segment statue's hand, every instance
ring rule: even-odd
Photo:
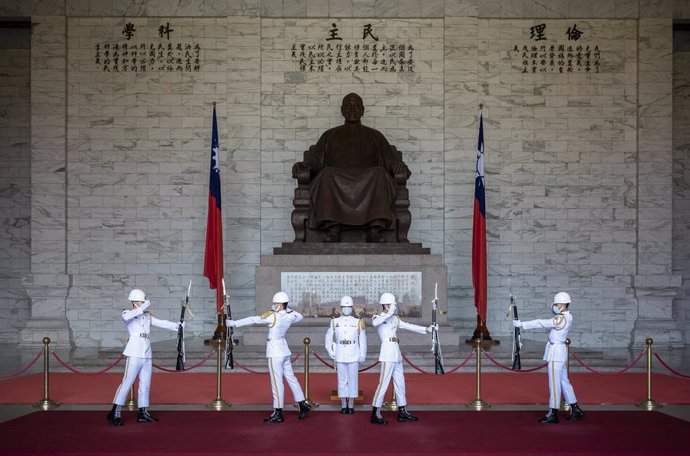
[[[403,184],[409,177],[411,173],[409,169],[405,163],[401,161],[397,161],[392,163],[391,168],[392,173],[396,181],[401,180]]]
[[[298,162],[293,165],[292,170],[292,178],[300,180],[308,179],[310,172],[310,168],[306,162]]]

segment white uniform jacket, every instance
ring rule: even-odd
[[[122,355],[133,357],[142,358],[152,358],[150,335],[150,330],[151,326],[159,327],[173,331],[177,331],[180,324],[166,320],[161,320],[154,317],[148,312],[145,311],[147,306],[139,306],[141,307],[122,311],[122,317],[127,327],[129,334],[129,340]]]
[[[350,363],[357,362],[366,358],[367,346],[366,335],[364,321],[354,316],[342,316],[332,319],[325,337],[325,347],[329,354],[337,363]]]
[[[388,313],[374,315],[372,319],[372,325],[377,328],[378,335],[381,341],[381,345],[379,361],[384,362],[402,362],[402,357],[399,345],[399,340],[397,336],[397,329],[403,329],[422,334],[426,333],[425,327],[404,322],[396,315]]]
[[[288,308],[287,310],[281,310],[277,312],[271,310],[259,316],[249,317],[235,321],[235,327],[240,327],[255,324],[264,324],[269,326],[267,341],[266,358],[280,358],[291,355],[285,336],[289,328],[292,324],[300,322],[304,317],[298,312]]]
[[[546,345],[543,359],[546,361],[567,361],[567,352],[565,343],[567,338],[568,332],[572,324],[573,320],[572,314],[568,311],[564,311],[560,314],[556,315],[551,319],[539,319],[528,321],[523,321],[521,326],[525,329],[543,328],[550,329],[549,337]]]

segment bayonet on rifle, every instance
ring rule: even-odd
[[[435,296],[432,302],[432,351],[434,355],[435,363],[435,375],[444,375],[443,358],[439,340],[437,318],[438,305],[437,282],[435,285]]]
[[[225,366],[226,369],[234,369],[234,365],[233,348],[235,343],[234,336],[234,327],[227,325],[226,329],[225,350],[226,355]],[[226,319],[232,319],[231,313],[231,309],[228,296],[226,290],[224,279],[222,279],[223,295],[226,306]]]
[[[180,325],[178,328],[178,337],[177,352],[176,371],[183,371],[185,368],[185,352],[184,329],[182,325],[185,318],[185,312],[188,306],[191,289],[192,281],[190,280],[188,286],[184,304],[182,305],[180,319]]]
[[[522,345],[521,342],[521,331],[519,327],[514,327],[513,341],[512,360],[512,370],[521,370],[520,350]],[[510,280],[509,281],[510,305],[508,309],[507,316],[509,316],[512,309],[512,316],[514,320],[519,320],[518,312],[515,300],[515,297],[512,290],[512,284]]]

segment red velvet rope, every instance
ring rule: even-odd
[[[670,367],[667,363],[663,361],[661,357],[656,353],[654,353],[655,356],[660,363],[668,370],[674,374],[682,378],[689,379],[690,379],[690,375],[686,375],[679,372]]]
[[[482,351],[491,362],[502,369],[512,371],[512,372],[523,373],[533,372],[541,369],[547,366],[548,363],[545,363],[534,368],[522,370],[515,370],[510,367],[505,366],[499,363],[490,355],[485,351],[482,348]]]
[[[185,372],[190,371],[200,366],[206,362],[212,357],[215,352],[216,351],[212,351],[208,356],[192,366],[181,371],[170,369],[165,368],[156,364],[153,364],[153,367],[162,371],[172,373],[181,373]]]
[[[403,359],[414,369],[421,373],[428,375],[436,375],[435,372],[428,372],[420,368],[415,365],[407,358],[405,354],[401,354]],[[452,373],[456,371],[462,367],[467,364],[467,362],[471,359],[473,352],[470,352],[469,356],[459,365],[445,373]]]
[[[262,374],[260,375],[268,374],[268,372],[255,371],[243,365],[238,361],[234,359],[234,364],[235,364],[240,368],[250,373],[255,374]],[[293,363],[301,356],[303,352],[301,350],[295,357],[291,359],[291,363]]]
[[[330,364],[327,362],[322,358],[314,351],[312,351],[312,353],[316,359],[320,361],[320,362],[328,367],[328,368],[333,369],[335,368],[334,365]]]
[[[39,351],[33,359],[34,360],[30,361],[28,365],[16,372],[11,374],[1,375],[0,376],[0,380],[7,380],[17,376],[21,374],[27,370],[34,365],[41,355],[43,351],[44,350],[39,350]]]
[[[322,358],[314,351],[312,352],[316,359],[320,361],[321,363],[325,365],[331,369],[335,369],[334,365],[330,364]],[[367,367],[358,370],[358,372],[364,372],[374,367],[379,364],[380,364],[380,361],[376,361],[376,362]]]
[[[81,372],[73,368],[65,363],[55,352],[51,350],[51,352],[57,361],[64,367],[70,371],[77,374],[82,375],[96,375],[104,373],[116,366],[124,357],[124,355],[120,355],[118,359],[110,365],[103,369],[99,371],[95,372]]]
[[[601,375],[617,375],[622,374],[629,370],[638,363],[645,353],[644,349],[637,358],[630,364],[621,370],[617,372],[603,372],[597,371],[585,365],[582,360],[578,357],[576,353],[571,352],[574,359],[583,367],[587,370],[593,373]]]
[[[268,372],[264,372],[256,371],[253,370],[248,368],[240,363],[239,361],[235,360],[234,359],[234,364],[238,366],[240,368],[250,373],[255,374],[260,374],[264,375],[269,373]]]

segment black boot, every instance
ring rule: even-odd
[[[551,408],[543,418],[538,421],[541,423],[555,424],[559,423],[558,414],[558,409]]]
[[[111,422],[114,425],[119,426],[123,426],[124,423],[119,415],[120,414],[116,415],[116,413],[118,406],[117,404],[113,404],[111,411],[107,414],[107,420]]]
[[[264,419],[264,422],[270,423],[274,423],[283,422],[284,420],[282,413],[282,409],[278,408],[275,408],[273,412],[269,418]]]
[[[160,421],[156,418],[150,415],[145,407],[141,407],[143,408],[139,408],[139,412],[137,417],[137,421],[138,423],[145,422],[156,422]]]
[[[388,422],[381,416],[379,416],[378,411],[379,410],[377,407],[373,407],[371,416],[370,421],[371,424],[387,424]]]
[[[309,412],[310,412],[311,408],[306,402],[305,400],[298,402],[299,410],[299,412],[298,419],[301,420],[305,419]]]
[[[583,418],[585,414],[584,413],[576,402],[572,404],[570,404],[571,409],[569,415],[567,419],[569,421],[576,421],[579,419]]]
[[[418,421],[418,418],[410,414],[407,410],[405,406],[401,406],[400,408],[399,406],[397,421],[402,422],[411,422]]]
[[[349,407],[348,409],[347,407],[347,412],[345,413],[350,414],[354,414],[355,412],[353,407]]]

